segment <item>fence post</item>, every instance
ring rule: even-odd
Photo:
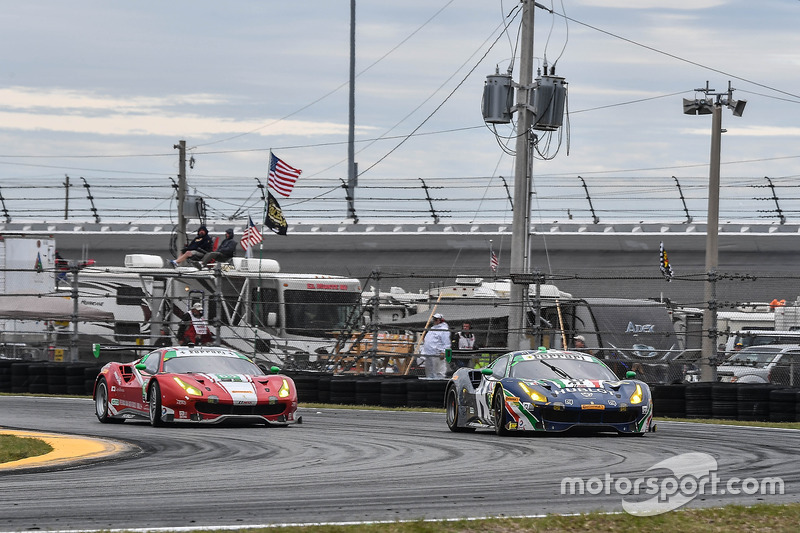
[[[76,363],[79,359],[78,348],[79,329],[78,331],[79,313],[79,282],[78,278],[80,267],[76,261],[69,261],[69,268],[72,278],[71,296],[73,304],[73,308],[71,317],[72,327],[72,333],[70,337],[70,355],[69,360]]]

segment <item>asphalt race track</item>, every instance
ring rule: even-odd
[[[702,506],[800,501],[800,461],[795,460],[799,433],[795,431],[660,422],[658,432],[641,437],[593,436],[500,438],[489,432],[453,434],[448,431],[442,413],[319,409],[300,409],[305,424],[287,428],[186,426],[155,428],[141,422],[102,425],[95,419],[91,400],[0,396],[0,427],[79,434],[122,440],[139,446],[134,454],[68,468],[0,472],[0,531],[229,526],[295,523],[531,515],[596,510],[623,511],[620,493],[561,495],[562,477],[602,478],[609,473],[614,479],[653,476],[646,471],[658,462],[690,451],[710,454],[717,460],[720,479],[779,477],[784,481],[785,495],[710,495],[693,497],[688,506]]]

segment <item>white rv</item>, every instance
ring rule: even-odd
[[[192,267],[167,268],[160,256],[135,254],[126,256],[124,267],[88,266],[77,273],[79,304],[114,313],[114,323],[88,323],[81,326],[82,347],[96,342],[149,345],[156,341],[163,326],[168,328],[174,343],[180,319],[194,303],[202,302],[211,330],[220,344],[232,347],[255,358],[284,365],[287,356],[332,353],[341,332],[358,326],[361,286],[357,279],[329,275],[281,273],[277,261],[266,259],[233,258],[232,262],[213,269],[199,269]]]

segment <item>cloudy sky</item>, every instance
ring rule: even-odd
[[[255,177],[265,182],[269,149],[304,172],[294,193],[281,204],[291,217],[342,219],[346,206],[340,180],[346,179],[350,2],[341,0],[211,2],[202,0],[116,2],[38,0],[6,4],[0,14],[0,191],[12,216],[63,217],[65,174],[72,180],[71,207],[88,213],[80,176],[92,185],[96,203],[107,216],[134,217],[126,209],[134,205],[142,216],[163,216],[172,206],[171,178],[177,176],[177,140],[185,139],[194,160],[188,182],[218,216],[241,215],[261,203]],[[800,172],[800,0],[673,0],[587,0],[539,1],[557,13],[536,9],[534,54],[537,68],[546,60],[569,84],[567,128],[541,140],[540,149],[549,158],[533,161],[534,209],[550,218],[589,217],[583,178],[600,217],[680,219],[684,214],[674,175],[695,217],[704,217],[710,144],[711,117],[683,115],[680,99],[700,96],[693,89],[706,86],[724,93],[730,80],[735,98],[749,101],[742,118],[724,110],[722,217],[769,217],[765,176],[772,179],[786,215],[800,219],[795,183]],[[498,137],[482,123],[481,96],[486,75],[512,68],[518,79],[519,3],[509,0],[360,0],[356,16],[356,158],[361,172],[356,207],[363,217],[427,216],[429,209],[422,183],[432,187],[433,206],[444,216],[463,218],[510,218],[503,178],[513,190],[513,159],[500,145],[514,146],[510,127],[497,127]]]

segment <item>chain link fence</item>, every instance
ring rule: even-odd
[[[177,344],[181,318],[193,303],[201,302],[215,344],[234,346],[258,359],[277,361],[288,370],[342,374],[425,375],[421,347],[434,313],[442,314],[452,335],[446,373],[463,366],[480,367],[512,348],[538,348],[577,349],[598,356],[622,378],[630,370],[647,383],[660,384],[702,381],[706,370],[712,381],[775,384],[797,387],[800,382],[800,305],[793,299],[797,276],[777,274],[696,273],[673,277],[668,283],[662,276],[643,276],[593,271],[545,273],[539,272],[505,278],[487,278],[475,273],[448,275],[423,269],[378,269],[352,277],[353,291],[335,278],[308,282],[309,292],[288,296],[256,280],[246,287],[227,284],[224,273],[207,275],[194,285],[188,284],[191,273],[174,272],[109,274],[89,289],[80,265],[53,269],[3,270],[3,279],[17,279],[0,294],[0,357],[36,361],[94,361],[93,344],[147,346],[162,342]],[[511,308],[521,308],[524,324],[521,329],[508,323]],[[512,301],[513,285],[527,289],[523,301]],[[40,280],[27,286],[24,279],[43,276],[51,280],[44,291]],[[508,346],[509,334],[521,338],[521,346]],[[712,352],[703,354],[703,339],[711,339]],[[707,302],[702,295],[709,285],[714,296]],[[181,280],[180,290],[165,289]],[[713,326],[703,327],[704,314]]]

